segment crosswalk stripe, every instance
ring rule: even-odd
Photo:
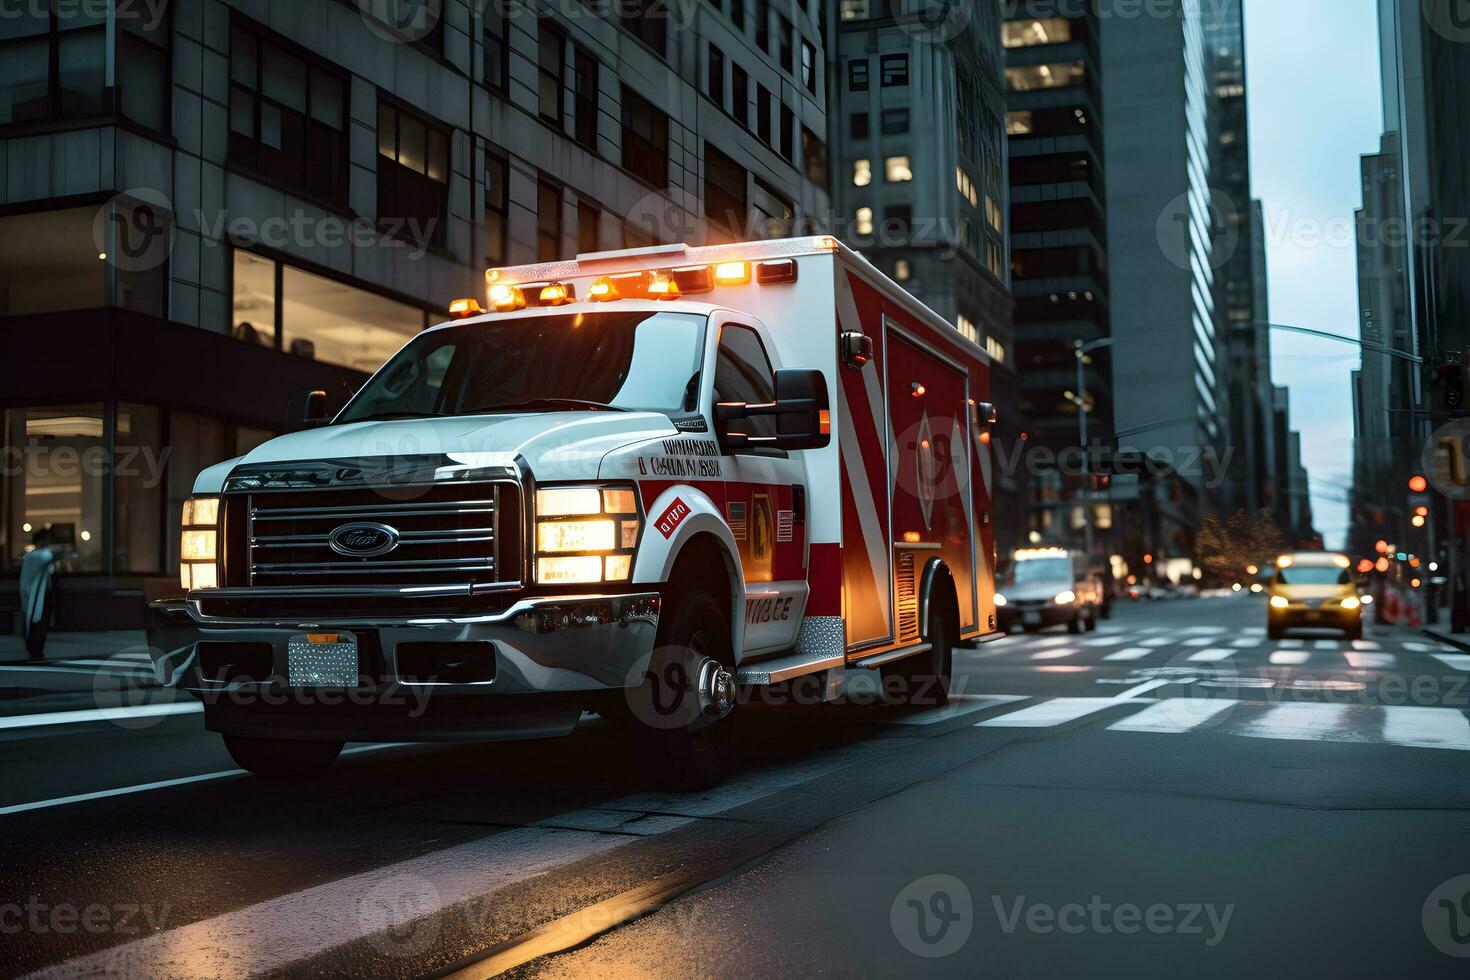
[[[948,705],[894,718],[885,723],[913,726],[928,726],[997,706],[1028,700],[1031,696],[1023,695],[967,695],[959,696],[951,695],[951,701]]]
[[[1384,738],[1393,744],[1406,746],[1462,750],[1470,750],[1470,720],[1463,712],[1451,708],[1408,706],[1387,706],[1382,709],[1385,713]]]
[[[1376,650],[1381,649],[1381,645],[1377,641],[1364,639],[1350,641],[1355,650],[1363,651]]]
[[[1305,641],[1299,638],[1287,638],[1279,641],[1280,647],[1300,648],[1305,646]]]
[[[1238,649],[1255,648],[1261,646],[1261,640],[1252,638],[1243,638],[1232,641],[1231,646]]]
[[[977,723],[976,727],[1003,728],[1045,728],[1054,727],[1121,704],[1131,703],[1108,698],[1058,698]]]
[[[1217,642],[1216,638],[1210,637],[1198,637],[1185,640],[1179,645],[1189,647],[1208,647],[1213,645]]]
[[[1092,638],[1081,641],[1081,645],[1089,647],[1103,647],[1120,645],[1128,642],[1128,634],[1116,634]]]
[[[1322,740],[1341,737],[1342,724],[1347,715],[1348,705],[1320,702],[1294,702],[1271,705],[1258,713],[1252,712],[1238,725],[1233,727],[1229,733],[1249,737],[1300,740]]]
[[[1443,645],[1427,643],[1416,641],[1404,641],[1403,646],[1408,650],[1415,652],[1424,652],[1433,653],[1446,651],[1451,649]]]
[[[1127,718],[1108,726],[1109,731],[1164,733],[1184,733],[1199,727],[1234,707],[1238,702],[1233,699],[1218,699],[1181,697],[1162,700]]]
[[[1064,659],[1077,655],[1077,650],[1070,647],[1057,647],[1057,648],[1046,650],[1039,650],[1031,655],[1031,660],[1049,660]]]
[[[1274,665],[1300,665],[1306,663],[1310,658],[1310,654],[1305,651],[1278,650],[1270,654],[1269,662]]]
[[[1219,662],[1227,659],[1232,656],[1233,651],[1226,649],[1205,649],[1191,655],[1186,660],[1193,662]]]
[[[1153,638],[1141,641],[1141,646],[1154,647],[1160,647],[1172,645],[1175,641],[1170,637],[1163,637],[1161,638]]]
[[[1459,671],[1470,672],[1470,654],[1465,654],[1435,654],[1433,657],[1452,669]]]
[[[200,713],[204,705],[198,701],[185,701],[133,706],[124,706],[75,710],[0,717],[0,729],[15,729],[106,721],[130,721],[141,718]]]
[[[1131,647],[1108,655],[1102,658],[1106,661],[1132,661],[1141,659],[1155,652],[1155,648],[1143,647]]]
[[[1334,640],[1319,640],[1314,643],[1314,649],[1321,650],[1334,651],[1339,649],[1340,645],[1338,641]]]
[[[1397,662],[1397,658],[1391,653],[1373,652],[1345,651],[1344,656],[1350,666],[1356,669],[1386,669],[1393,668]]]

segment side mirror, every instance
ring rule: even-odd
[[[840,356],[843,364],[852,369],[859,370],[871,361],[874,348],[873,339],[864,333],[853,331],[842,332],[840,339]]]
[[[725,450],[762,446],[790,450],[819,449],[830,444],[830,414],[826,380],[819,370],[788,369],[775,371],[775,401],[765,404],[751,404],[740,402],[725,402],[716,405],[717,433]],[[776,419],[776,436],[752,436],[745,433],[729,431],[727,423],[736,420],[773,415]]]
[[[979,424],[987,427],[994,426],[998,420],[998,413],[996,407],[993,403],[985,402],[979,402],[976,406],[977,417]]]
[[[314,390],[303,393],[300,397],[300,410],[296,410],[297,398],[293,397],[289,404],[283,429],[286,433],[319,427],[326,424],[329,420],[327,415],[326,392],[321,390]]]

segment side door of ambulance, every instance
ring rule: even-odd
[[[722,463],[726,482],[726,520],[738,545],[746,589],[744,655],[784,649],[793,645],[808,602],[805,468],[798,454],[771,448],[725,449]],[[766,403],[774,400],[774,372],[767,348],[753,318],[727,314],[718,327],[719,338],[715,361],[714,402]],[[728,422],[728,429],[754,436],[775,435],[776,419],[766,416]]]

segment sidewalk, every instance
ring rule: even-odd
[[[1427,635],[1437,640],[1465,651],[1470,651],[1470,633],[1460,634],[1450,633],[1447,627],[1425,627],[1422,631]]]
[[[104,659],[120,653],[143,654],[146,647],[146,636],[142,630],[118,630],[114,631],[85,631],[51,632],[47,639],[44,658],[48,661],[60,661],[79,658]],[[23,637],[16,635],[0,636],[0,664],[29,661]]]

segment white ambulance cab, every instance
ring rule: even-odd
[[[626,724],[672,784],[705,785],[722,777],[735,749],[735,726],[746,698],[831,701],[878,682],[887,700],[937,704],[947,698],[953,645],[995,632],[988,358],[982,350],[862,258],[827,236],[704,247],[674,245],[581,255],[574,260],[488,271],[485,299],[455,301],[452,320],[418,334],[328,420],[315,392],[299,429],[200,473],[184,513],[182,595],[149,606],[149,638],[158,678],[201,697],[206,721],[245,768],[266,775],[299,775],[330,765],[346,740],[498,739],[566,734],[589,709]]]

